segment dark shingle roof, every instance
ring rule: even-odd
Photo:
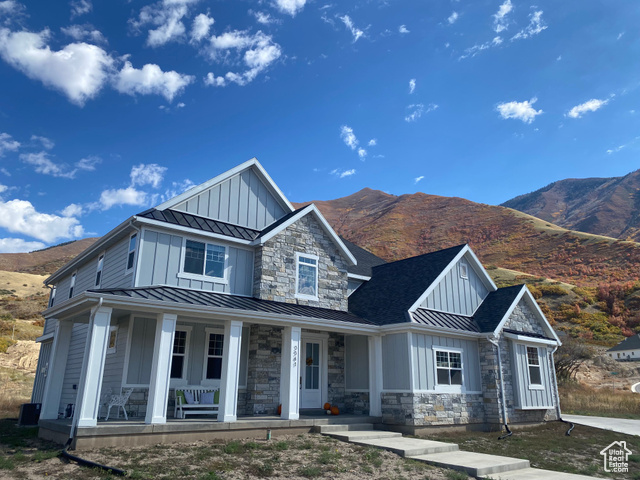
[[[284,317],[289,316],[303,317],[367,325],[372,325],[372,323],[353,314],[348,312],[294,304],[263,300],[250,297],[236,296],[222,293],[199,291],[175,287],[160,286],[140,287],[125,289],[97,289],[88,291],[95,293],[133,299],[143,299],[187,305],[204,306],[213,308],[221,308],[253,312],[262,312],[279,314]]]
[[[637,334],[627,338],[617,345],[608,350],[608,352],[615,351],[640,349],[640,334]]]
[[[191,228],[244,240],[254,240],[260,233],[260,231],[220,221],[170,209],[162,210],[150,209],[137,215],[139,217],[146,218],[175,225]]]
[[[372,267],[372,278],[357,289],[349,298],[349,310],[355,314],[379,325],[401,323],[410,321],[407,314],[408,310],[446,267],[465,246],[461,245],[439,251]]]
[[[477,324],[472,317],[431,310],[423,308],[418,308],[412,315],[412,317],[415,322],[435,327],[444,328],[468,332],[480,332]]]
[[[305,206],[291,212],[282,217],[262,230],[257,237],[261,237],[264,236],[278,227],[307,207]]]
[[[497,327],[502,319],[513,303],[515,299],[522,289],[524,285],[515,285],[517,286],[506,287],[490,292],[478,309],[476,311],[473,317],[479,327],[481,332],[493,332]]]
[[[386,263],[385,261],[377,256],[361,247],[358,246],[342,237],[340,237],[341,240],[350,251],[357,261],[357,265],[349,266],[347,269],[348,273],[365,276],[371,276],[373,267]]]

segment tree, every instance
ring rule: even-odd
[[[588,345],[581,339],[577,339],[572,337],[566,336],[563,340],[563,344],[558,349],[554,355],[554,359],[557,379],[561,382],[574,379],[577,372],[580,367],[584,362],[593,358],[595,353],[592,347]]]

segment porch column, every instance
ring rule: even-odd
[[[243,321],[225,321],[221,379],[219,401],[218,422],[235,422],[237,419],[237,405],[239,374],[242,331]]]
[[[145,424],[162,424],[166,423],[166,417],[173,347],[177,317],[175,314],[159,314],[157,317],[152,364],[148,400],[145,418]]]
[[[77,427],[89,427],[96,426],[100,400],[106,353],[108,342],[112,309],[107,307],[92,309],[91,317],[88,328],[84,354],[84,359],[81,373],[74,417]]]
[[[369,396],[370,408],[369,415],[373,417],[382,417],[381,393],[383,388],[382,353],[382,337],[378,336],[370,336],[368,340],[369,366]]]
[[[280,395],[282,407],[281,416],[282,419],[293,420],[299,419],[300,375],[301,327],[284,327],[282,346],[281,375],[281,379],[280,383],[281,387]]]
[[[73,326],[73,322],[67,321],[58,321],[55,331],[48,371],[45,383],[40,418],[43,419],[57,419],[67,361]]]

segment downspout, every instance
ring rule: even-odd
[[[499,437],[498,440],[506,438],[513,434],[509,428],[507,420],[506,401],[502,368],[502,364],[501,353],[499,345],[497,338],[494,339],[491,335],[486,339],[496,347],[498,362],[499,374],[501,397],[502,415],[504,427],[507,433]]]
[[[557,419],[562,422],[571,426],[565,435],[570,436],[571,431],[575,428],[575,425],[571,422],[564,420],[561,415],[560,401],[558,385],[557,378],[555,372],[555,368],[554,355],[558,348],[558,345],[556,345],[550,355],[551,358],[550,367],[551,372],[550,373],[553,379],[554,383],[554,387],[556,399],[556,405]]]

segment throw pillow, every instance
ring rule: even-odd
[[[210,405],[214,403],[214,392],[210,391],[212,392],[203,392],[200,397],[200,403],[203,404]]]
[[[184,395],[187,404],[194,404],[195,402],[195,400],[192,392],[186,391],[184,391]]]

